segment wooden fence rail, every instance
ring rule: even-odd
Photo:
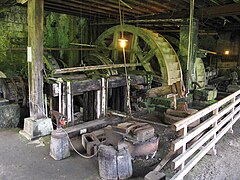
[[[240,90],[210,106],[200,111],[195,114],[184,119],[178,122],[173,125],[175,131],[178,131],[181,136],[172,143],[172,149],[174,152],[178,151],[178,156],[172,161],[174,169],[181,168],[171,179],[182,179],[201,159],[205,155],[211,150],[213,150],[213,153],[216,154],[215,144],[221,139],[223,135],[227,133],[228,131],[233,132],[232,127],[236,121],[240,118]],[[192,129],[187,126],[200,119],[201,120],[200,124]]]

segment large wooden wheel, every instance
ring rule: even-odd
[[[124,33],[124,38],[128,40],[126,48],[126,57],[127,63],[141,63],[143,68],[142,69],[148,72],[151,72],[155,77],[159,77],[160,80],[163,85],[171,85],[177,82],[182,81],[182,73],[180,63],[177,55],[173,48],[170,44],[164,37],[159,34],[146,29],[141,28],[130,25],[123,25],[122,30]],[[121,26],[114,26],[101,34],[98,38],[96,42],[98,49],[98,53],[102,54],[109,59],[118,64],[123,62],[123,56],[122,49],[119,45],[118,39],[122,38],[121,37]]]

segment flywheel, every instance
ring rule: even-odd
[[[182,82],[182,72],[181,67],[178,56],[171,45],[164,37],[159,34],[146,29],[124,24],[121,28],[120,25],[112,27],[101,34],[97,39],[96,44],[98,47],[98,53],[102,54],[109,59],[111,59],[113,63],[118,64],[123,63],[123,56],[122,49],[119,44],[119,41],[122,37],[121,32],[127,41],[127,46],[125,47],[126,53],[126,59],[127,63],[141,63],[142,67],[136,67],[135,71],[136,70],[144,70],[153,74],[156,79],[160,80],[163,85],[171,85],[178,82]]]

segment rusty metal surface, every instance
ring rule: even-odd
[[[159,137],[154,137],[150,139],[149,140],[144,142],[134,143],[130,141],[127,141],[126,139],[126,143],[128,144],[130,152],[133,158],[138,157],[144,157],[149,155],[153,155],[153,157],[156,152],[157,152],[158,148],[159,141]]]
[[[146,123],[141,123],[133,121],[128,122],[122,123],[116,126],[110,127],[105,128],[104,130],[106,138],[106,140],[105,144],[108,145],[112,145],[117,149],[122,148],[121,144],[124,142],[128,145],[129,150],[133,158],[138,157],[144,157],[144,158],[149,155],[153,155],[157,152],[158,148],[159,138],[154,136],[154,130],[153,126]]]

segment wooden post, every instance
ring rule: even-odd
[[[180,28],[180,35],[179,50],[182,58],[181,59],[181,64],[183,72],[184,77],[185,87],[188,89],[191,85],[192,81],[194,81],[192,74],[194,74],[193,69],[194,69],[193,66],[195,62],[196,56],[197,47],[198,43],[198,20],[194,19],[190,30],[189,27],[190,20],[187,19],[183,21],[183,23]],[[191,35],[191,37],[188,36]]]
[[[28,50],[28,72],[29,94],[30,117],[34,119],[39,119],[44,117],[44,108],[43,87],[43,32],[43,22],[44,10],[43,12],[44,6],[44,0],[28,0]]]
[[[47,118],[48,114],[45,114],[43,90],[43,66],[44,68],[43,59],[43,30],[44,0],[28,0],[28,54],[27,58],[28,62],[28,73],[29,95],[29,99],[30,117],[24,119],[24,127],[23,131],[18,132],[23,135],[30,140],[43,136],[50,134],[53,129],[51,118]]]

